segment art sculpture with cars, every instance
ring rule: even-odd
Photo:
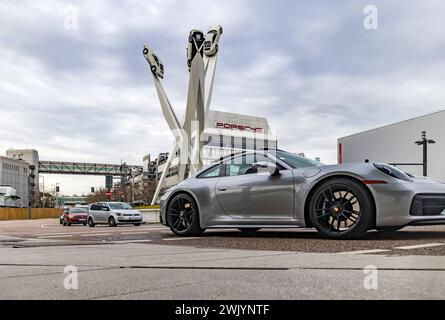
[[[129,204],[122,202],[98,202],[90,205],[88,217],[87,222],[90,227],[93,227],[97,224],[107,224],[112,227],[115,227],[120,224],[132,224],[139,227],[142,223],[142,217],[141,213],[137,210],[133,209]]]
[[[262,150],[264,151],[246,152],[224,158],[168,190],[161,199],[160,221],[177,235],[184,236],[198,235],[210,228],[237,228],[245,232],[253,232],[263,228],[314,227],[323,236],[336,239],[361,238],[369,230],[377,229],[383,231],[396,230],[409,225],[445,224],[445,184],[424,178],[410,175],[393,166],[377,163],[355,163],[335,165],[327,165],[280,150]]]

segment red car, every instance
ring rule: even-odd
[[[65,211],[63,219],[63,225],[65,226],[69,226],[72,224],[80,224],[87,225],[88,210],[84,208],[77,208],[73,207],[75,208],[69,208],[69,209]]]

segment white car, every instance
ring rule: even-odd
[[[139,227],[142,223],[142,217],[141,213],[137,210],[133,209],[128,203],[120,202],[100,202],[91,204],[90,209],[89,207],[87,222],[90,227],[93,227],[97,224],[107,224],[112,227],[114,227],[120,224],[132,224]]]
[[[202,56],[203,51],[204,33],[201,31],[196,29],[192,29],[190,32],[188,39],[187,56],[187,60],[188,70],[190,71],[192,61],[198,51]]]
[[[143,54],[147,61],[150,65],[151,71],[158,77],[162,79],[164,78],[164,66],[161,61],[153,52],[149,47],[145,46],[144,45]]]
[[[211,56],[215,55],[218,51],[218,43],[221,36],[223,32],[223,30],[222,26],[218,25],[214,26],[212,26],[207,33],[204,43],[204,52],[207,56]]]

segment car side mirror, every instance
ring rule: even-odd
[[[106,207],[102,207],[102,211],[110,211],[110,209]]]
[[[272,175],[276,175],[280,173],[279,172],[278,167],[274,163],[264,161],[266,162],[259,162],[253,163],[252,167],[256,169],[257,169],[258,172],[268,172]]]

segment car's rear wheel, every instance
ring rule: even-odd
[[[142,224],[140,223],[136,223],[132,225],[136,226],[140,226]]]
[[[108,220],[109,226],[112,227],[116,227],[117,225],[115,218],[112,216],[110,216]]]
[[[167,222],[170,228],[174,234],[184,236],[190,236],[202,234],[204,231],[200,226],[198,209],[196,204],[192,197],[187,194],[182,193],[175,196],[170,202],[167,209]]]
[[[88,226],[91,227],[95,227],[95,224],[93,218],[89,217],[88,220]]]
[[[350,179],[344,178],[339,178],[325,181],[316,189],[311,198],[309,206],[309,211],[311,221],[319,233],[328,238],[343,239],[357,238],[361,237],[372,227],[375,220],[375,210],[372,198],[363,185]]]

